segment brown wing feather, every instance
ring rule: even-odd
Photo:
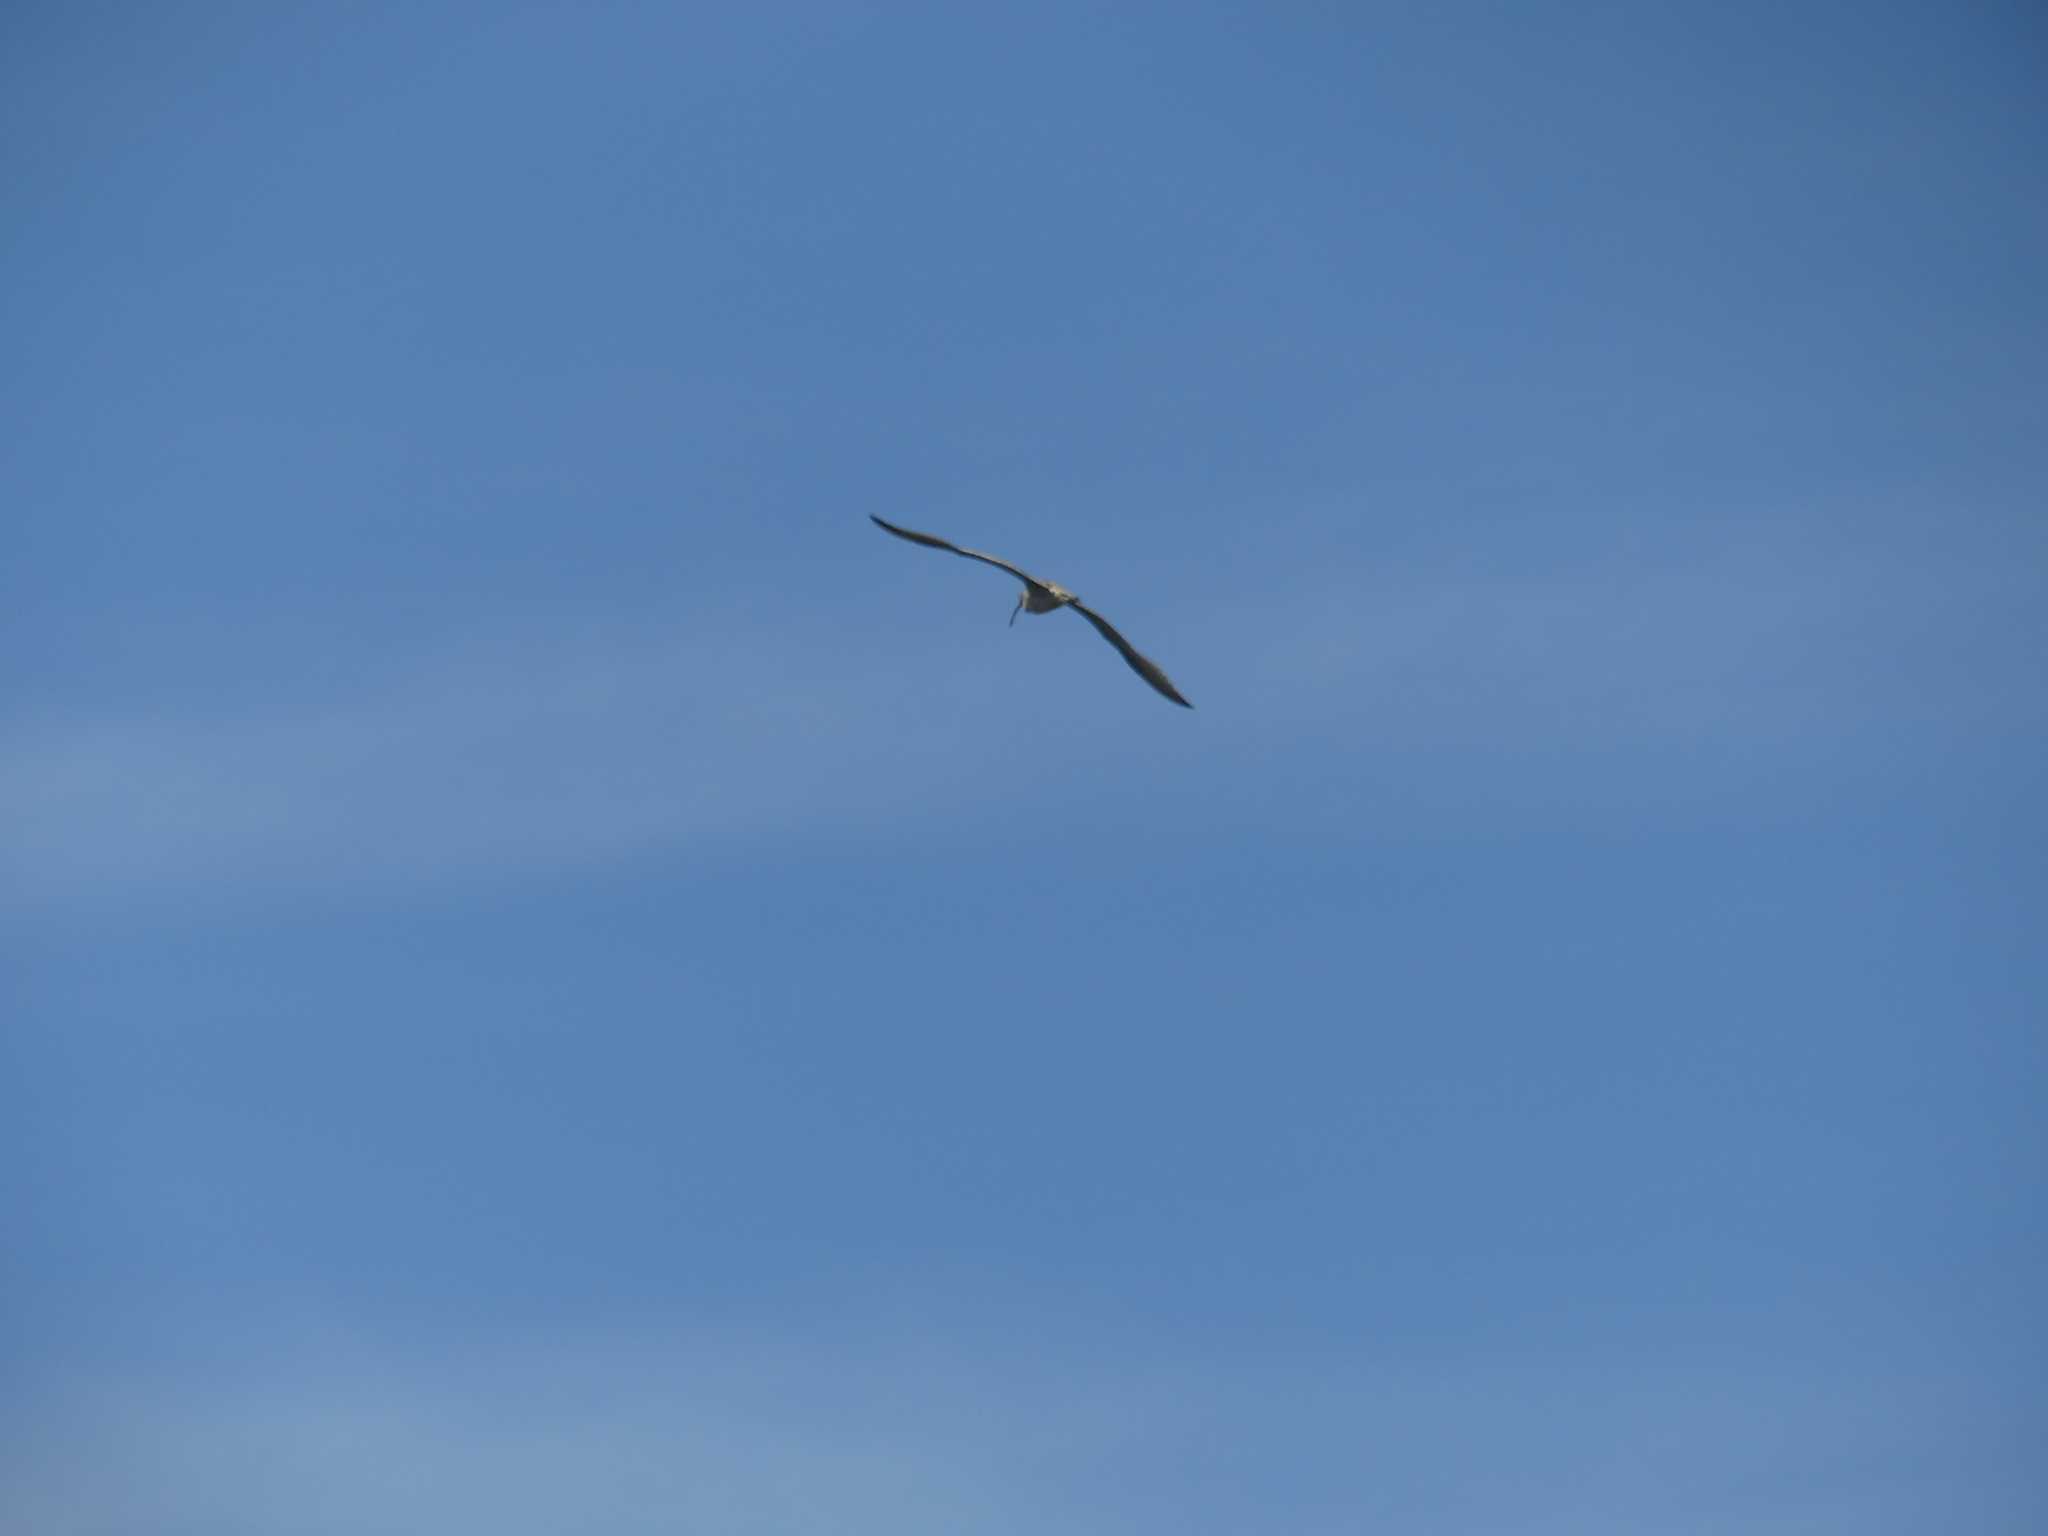
[[[903,528],[870,514],[871,520],[884,530],[898,537],[921,545],[946,551],[1002,569],[1030,586],[1043,588],[1045,583],[1006,561],[985,553],[963,548],[940,537]]]
[[[1115,647],[1129,666],[1155,690],[1173,702],[1187,708],[1193,708],[1192,704],[1182,696],[1161,668],[1134,648],[1102,617],[1077,600],[1068,605],[1080,614],[1110,643]]]

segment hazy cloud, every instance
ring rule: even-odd
[[[1273,754],[1575,754],[1703,745],[1825,749],[1864,735],[2021,728],[2039,711],[1998,636],[2026,625],[2023,586],[2013,574],[1968,565],[1945,573],[1737,552],[1685,569],[1612,565],[1504,579],[1416,565],[1144,613],[1144,640],[1169,658],[1202,708],[1192,722],[1167,719],[1081,625],[1015,636],[992,623],[929,645],[953,616],[872,618],[851,603],[774,625],[740,611],[698,612],[687,623],[582,623],[565,642],[539,624],[499,629],[381,678],[218,718],[175,714],[20,728],[0,753],[7,861],[26,895],[47,900],[232,880],[311,884],[631,858],[746,844],[824,822],[860,828],[1061,794],[1121,756],[1134,779],[1168,760],[1183,774]]]
[[[1979,1410],[1950,1380],[1877,1365],[1856,1374],[1681,1360],[1538,1370],[1507,1361],[1392,1364],[1051,1358],[965,1340],[883,1330],[815,1336],[655,1329],[404,1359],[336,1341],[145,1378],[77,1380],[39,1407],[32,1430],[15,1440],[5,1478],[21,1528],[62,1536],[127,1529],[340,1533],[486,1528],[500,1532],[665,1532],[1242,1531],[1267,1519],[1304,1533],[1418,1528],[1442,1531],[1701,1532],[1732,1528],[1864,1533],[1925,1528],[1931,1493],[1969,1472]],[[1992,1484],[1980,1512],[1996,1523],[2013,1491]]]

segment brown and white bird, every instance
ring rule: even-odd
[[[1137,651],[1103,618],[1063,587],[1033,576],[1006,561],[987,554],[960,547],[936,536],[904,529],[871,514],[871,520],[886,531],[902,539],[978,561],[1008,572],[1025,585],[1010,618],[1013,625],[1018,611],[1040,615],[1068,606],[1081,615],[1118,651],[1130,668],[1163,696],[1182,707],[1192,708],[1159,666]]]

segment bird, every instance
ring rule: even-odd
[[[1129,667],[1157,692],[1175,704],[1191,709],[1195,707],[1182,695],[1160,667],[1131,646],[1109,622],[1060,585],[1034,577],[1013,564],[986,553],[960,547],[940,537],[903,528],[870,513],[871,521],[892,535],[923,546],[942,550],[1004,570],[1025,584],[1009,619],[1012,626],[1019,611],[1038,615],[1069,607],[1082,616],[1117,650]]]

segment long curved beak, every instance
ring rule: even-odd
[[[1023,610],[1025,599],[1021,593],[1018,598],[1009,620],[1009,627],[1013,627],[1016,618],[1019,612]]]

